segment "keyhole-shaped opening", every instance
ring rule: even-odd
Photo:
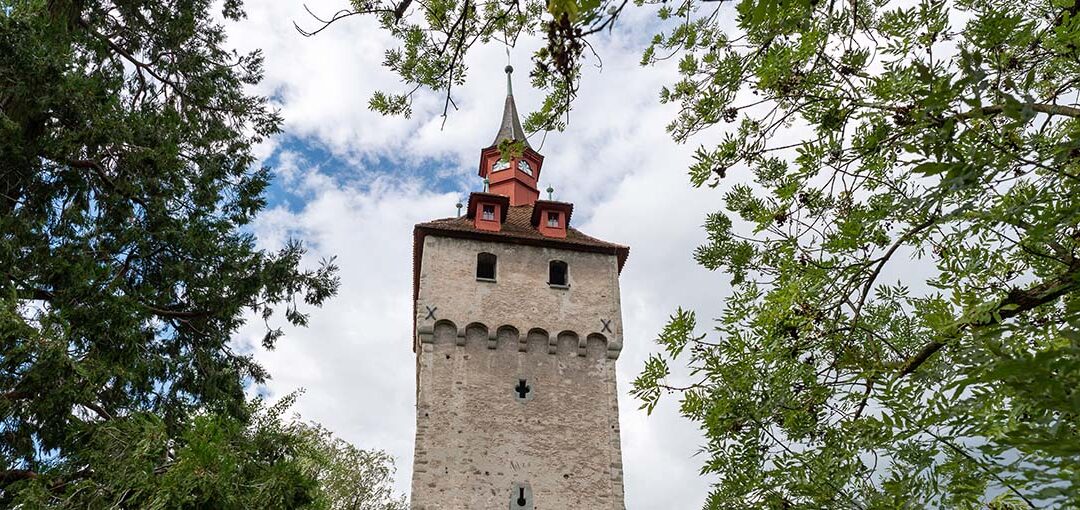
[[[519,379],[518,385],[514,388],[517,393],[518,398],[523,400],[526,399],[531,389],[527,384],[527,379]]]
[[[534,510],[533,499],[533,495],[529,487],[528,483],[514,483],[510,495],[510,500],[508,506],[510,510]]]

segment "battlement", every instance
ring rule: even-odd
[[[444,343],[465,346],[469,344],[481,344],[492,350],[516,350],[520,352],[542,352],[548,354],[610,359],[617,360],[622,348],[622,341],[618,338],[610,338],[599,332],[583,334],[566,329],[553,335],[543,328],[528,328],[505,324],[494,328],[479,322],[471,322],[461,329],[453,321],[442,319],[430,325],[422,325],[417,328],[417,340],[418,352],[430,352],[436,344]]]

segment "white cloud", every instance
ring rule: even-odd
[[[414,433],[414,362],[411,350],[411,235],[413,223],[453,215],[458,193],[438,193],[433,184],[404,173],[381,174],[365,166],[368,157],[388,158],[405,169],[430,161],[449,167],[475,190],[481,185],[475,174],[479,150],[491,142],[503,106],[505,49],[486,46],[470,57],[470,80],[454,94],[459,107],[442,126],[442,96],[419,94],[413,119],[385,118],[366,109],[372,90],[398,88],[395,77],[381,67],[383,51],[391,41],[370,22],[354,16],[311,39],[299,36],[290,23],[310,21],[299,2],[249,2],[249,19],[231,28],[232,42],[243,48],[264,48],[267,74],[260,91],[276,98],[285,117],[287,133],[355,165],[346,176],[330,176],[314,162],[271,143],[262,150],[277,153],[279,182],[305,200],[300,207],[265,211],[255,227],[261,243],[273,247],[292,235],[304,239],[311,248],[311,260],[337,254],[343,283],[340,295],[311,315],[311,328],[289,331],[275,351],[256,354],[273,376],[268,388],[273,396],[306,387],[296,410],[363,448],[385,448],[398,459],[397,487],[408,493]],[[652,341],[676,306],[698,309],[702,324],[715,315],[727,287],[726,280],[693,264],[690,251],[703,241],[703,216],[719,207],[718,191],[691,189],[686,178],[690,148],[674,144],[663,128],[674,115],[674,107],[657,103],[658,89],[672,70],[638,68],[641,49],[622,37],[635,36],[646,16],[628,16],[628,30],[602,41],[596,48],[605,61],[602,72],[590,67],[567,132],[549,134],[541,150],[546,157],[540,183],[555,185],[557,198],[575,202],[574,223],[588,234],[632,246],[622,281],[625,346],[618,367],[628,509],[700,508],[709,483],[697,474],[702,460],[694,457],[703,439],[695,426],[678,416],[676,403],[666,401],[648,418],[627,392],[648,354],[657,348]],[[520,110],[528,111],[540,103],[540,94],[527,86],[528,57],[538,40],[522,40],[514,51],[516,67],[515,92]],[[346,3],[340,0],[309,3],[316,13],[331,13]],[[240,335],[257,346],[258,326],[253,325]]]

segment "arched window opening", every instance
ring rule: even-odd
[[[476,279],[481,280],[494,281],[496,277],[496,267],[497,259],[495,255],[490,253],[479,253],[477,257]]]
[[[566,262],[556,260],[549,263],[549,285],[565,287],[569,285],[568,278],[568,267]]]
[[[518,168],[524,173],[530,176],[534,176],[533,171],[529,163],[526,160],[522,159],[518,161]]]

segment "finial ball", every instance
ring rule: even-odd
[[[512,65],[507,65],[505,68],[505,72],[510,75],[513,71],[513,69]]]

